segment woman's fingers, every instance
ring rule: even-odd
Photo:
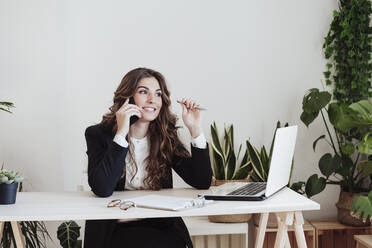
[[[127,98],[123,105],[119,108],[118,112],[124,112],[129,109],[136,109],[140,111],[142,111],[141,108],[134,104],[129,104],[129,98]]]
[[[126,112],[126,111],[131,109],[135,109],[141,112],[141,108],[136,105],[130,104],[126,106],[120,111]]]
[[[126,114],[130,115],[128,116],[130,117],[134,115],[138,116],[140,119],[142,116],[142,112],[138,111],[140,110],[134,109],[130,109],[126,111]]]
[[[198,103],[191,99],[188,99],[182,98],[181,102],[187,109],[188,110],[192,110],[192,111],[196,110],[196,109],[199,105]]]
[[[119,109],[118,111],[122,110],[127,106],[129,102],[129,98],[127,98],[124,103]]]

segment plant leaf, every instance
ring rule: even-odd
[[[211,154],[212,158],[213,172],[216,179],[220,180],[224,180],[225,178],[224,167],[223,163],[224,163],[223,159],[219,154],[214,151],[216,150],[211,147]]]
[[[349,156],[353,154],[355,150],[354,145],[351,143],[346,143],[348,144],[341,145],[341,150],[344,155]]]
[[[358,120],[357,114],[353,109],[349,108],[347,104],[331,103],[328,108],[328,113],[329,119],[333,126],[338,130],[345,133],[354,127],[358,126],[363,125],[361,120],[360,119]]]
[[[266,151],[266,150],[265,146],[262,146],[260,154],[261,161],[263,166],[263,169],[265,177],[269,176],[268,175],[270,164],[270,159]]]
[[[313,143],[313,151],[315,152],[316,145],[318,141],[325,138],[327,136],[324,135],[322,135],[316,139]]]
[[[303,109],[304,112],[309,113],[314,113],[318,112],[323,108],[327,106],[331,99],[331,95],[329,92],[325,91],[320,92],[319,89],[313,88],[309,90],[308,90],[303,99],[302,105]]]
[[[302,181],[298,181],[300,182],[293,183],[290,188],[294,191],[298,193],[303,193],[301,192],[306,183]]]
[[[268,181],[267,180],[264,175],[263,172],[264,169],[258,152],[257,151],[257,150],[247,139],[246,143],[248,152],[252,163],[252,167],[255,172],[260,179],[261,180],[264,182]]]
[[[322,177],[318,178],[318,176],[317,174],[313,174],[313,175],[309,177],[306,183],[305,190],[306,193],[309,198],[321,192],[325,189],[326,185],[326,179]]]
[[[370,191],[368,195],[368,197],[364,196],[356,196],[352,204],[350,212],[353,216],[357,216],[363,218],[361,219],[366,220],[368,217],[372,222],[372,191]]]
[[[303,111],[300,117],[301,120],[308,128],[310,124],[315,120],[319,113],[319,112],[310,113],[304,112]]]
[[[359,168],[361,169],[362,176],[365,177],[366,177],[372,174],[372,161],[365,161],[367,162],[362,162],[359,164]]]
[[[358,150],[360,153],[367,154],[367,155],[371,154],[372,144],[372,137],[369,135],[371,135],[371,131],[367,133],[366,133],[362,140],[359,144],[358,146]]]
[[[213,170],[215,178],[221,180],[225,179],[225,167],[224,169],[225,159],[224,153],[222,150],[219,138],[219,135],[217,127],[215,123],[215,121],[211,126],[211,138],[212,136],[211,152],[213,168]]]
[[[249,162],[243,165],[237,170],[232,179],[233,180],[238,180],[245,179],[247,178],[249,173],[252,169],[252,167],[251,162]]]
[[[57,236],[60,242],[60,245],[64,248],[74,248],[77,242],[77,240],[80,235],[80,228],[75,221],[69,221],[67,222],[63,222],[58,228],[57,232]]]
[[[372,103],[367,100],[361,100],[361,101],[351,104],[352,105],[348,106],[356,112],[359,113],[365,123],[368,125],[369,124],[367,123],[372,124]]]
[[[212,146],[216,153],[218,153],[223,159],[225,162],[224,152],[223,152],[219,138],[220,137],[218,131],[217,127],[215,123],[215,121],[211,126],[211,132],[212,142]]]
[[[323,175],[327,177],[327,178],[335,171],[333,167],[333,159],[331,154],[330,153],[326,153],[320,158],[319,163],[319,168]]]

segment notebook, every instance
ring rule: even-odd
[[[202,207],[206,204],[212,203],[212,200],[206,200],[202,197],[196,198],[185,198],[152,194],[128,199],[125,201],[131,201],[135,203],[136,207],[152,208],[157,209],[165,210],[178,211],[190,208],[197,207]]]
[[[222,200],[254,201],[263,200],[275,193],[287,185],[289,180],[297,133],[297,126],[289,126],[291,127],[278,128],[276,132],[272,155],[270,163],[270,170],[269,170],[267,183],[254,182],[242,183],[226,183],[211,190],[203,195],[205,199]]]

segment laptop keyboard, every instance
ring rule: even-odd
[[[250,183],[231,192],[226,195],[254,195],[262,191],[266,188],[266,183]]]

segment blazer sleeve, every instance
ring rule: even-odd
[[[85,136],[87,145],[88,165],[88,183],[94,193],[100,197],[106,197],[111,196],[122,174],[123,167],[128,149],[120,146],[102,132],[98,126],[91,126],[86,129]]]
[[[195,147],[191,145],[191,158],[184,158],[176,157],[175,162],[172,167],[181,178],[187,183],[193,187],[199,189],[207,189],[211,186],[212,172],[208,145],[207,143],[207,147],[203,149]]]

